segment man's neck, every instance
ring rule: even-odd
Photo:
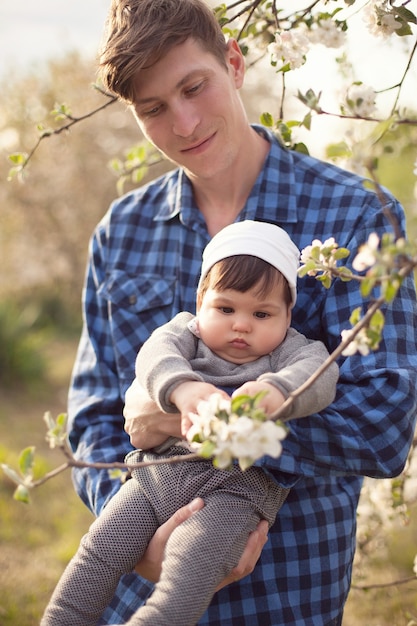
[[[204,180],[191,178],[193,186],[195,200],[198,207],[205,219],[209,234],[213,236],[227,225],[233,223],[243,208],[251,192],[259,173],[263,166],[269,150],[269,142],[251,128],[244,148],[232,167],[218,175],[215,179]]]

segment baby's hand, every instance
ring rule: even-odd
[[[248,381],[233,392],[232,397],[235,397],[241,395],[248,395],[253,396],[262,391],[268,392],[259,400],[259,407],[263,409],[267,416],[271,416],[281,407],[285,400],[284,396],[276,387],[269,383],[260,381]]]
[[[181,414],[181,428],[182,436],[185,437],[192,424],[189,413],[197,413],[197,407],[200,401],[206,401],[214,393],[220,394],[227,399],[229,399],[227,393],[208,383],[197,381],[187,381],[175,388],[170,397],[170,402],[174,404]]]

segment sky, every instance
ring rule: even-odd
[[[0,0],[0,78],[11,69],[19,73],[32,67],[42,66],[48,58],[54,58],[64,56],[66,52],[76,49],[94,60],[102,36],[106,14],[111,0]],[[385,63],[381,64],[380,51],[385,42],[380,41],[378,46],[366,36],[366,29],[362,26],[361,31],[351,43],[351,52],[359,65],[363,59],[363,65],[369,67],[367,78],[383,79],[392,70],[395,74],[400,60],[398,52],[401,47],[401,42],[399,37],[393,54],[385,54]],[[417,14],[417,0],[410,0],[407,6]],[[414,82],[412,91],[414,102],[416,82]],[[307,4],[300,0],[296,0],[297,4]],[[379,68],[379,77],[373,73]]]
[[[70,50],[77,50],[94,59],[102,36],[109,0],[0,0],[0,78],[11,70],[16,74],[34,67],[42,66],[48,58],[60,57]]]

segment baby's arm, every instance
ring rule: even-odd
[[[305,382],[322,365],[329,355],[328,351],[322,342],[310,340],[290,327],[285,341],[271,356],[272,371],[260,375],[257,380],[246,384],[235,391],[234,396],[243,393],[252,393],[258,388],[256,384],[269,385],[264,389],[269,389],[270,393],[264,397],[263,406],[268,414],[274,413],[283,403],[279,396],[273,394],[273,390],[278,391],[285,399]],[[322,410],[334,400],[339,373],[338,366],[333,362],[314,384],[297,397],[281,417],[286,419],[291,418],[303,417]],[[277,403],[273,409],[274,402]],[[272,411],[269,410],[272,405]]]
[[[136,366],[136,380],[165,413],[176,413],[178,409],[172,400],[171,395],[175,387],[187,381],[194,381],[203,382],[201,375],[193,371],[191,363],[196,353],[196,339],[188,328],[187,324],[193,317],[190,313],[184,312],[176,315],[171,321],[156,329],[144,344],[137,355]]]
[[[178,436],[180,429],[170,418],[179,411],[182,419],[181,431],[184,437],[191,424],[188,414],[196,411],[199,401],[208,399],[212,393],[220,393],[228,398],[227,394],[211,384],[205,383],[201,375],[193,371],[190,363],[195,356],[197,340],[188,328],[187,324],[193,317],[190,313],[183,312],[174,317],[171,321],[155,330],[139,351],[136,362],[136,378],[126,393],[124,413],[126,421],[125,428],[130,435],[132,444],[145,449],[158,444],[165,440],[167,434]],[[156,433],[152,427],[152,420],[156,420],[163,430]],[[144,401],[149,408],[143,412]],[[168,431],[162,426],[167,421]]]

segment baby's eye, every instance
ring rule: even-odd
[[[265,319],[269,317],[269,314],[265,312],[259,311],[254,314],[255,317],[259,319]]]
[[[234,312],[233,308],[229,307],[220,307],[220,311],[225,314],[230,314]]]

